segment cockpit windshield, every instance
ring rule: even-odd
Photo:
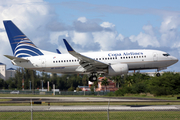
[[[163,54],[163,56],[170,56],[170,54],[166,53],[167,54]]]

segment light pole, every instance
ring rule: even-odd
[[[31,90],[31,81],[29,81],[30,85],[30,92]]]
[[[43,81],[45,80],[41,80],[42,82],[42,91],[43,89]]]

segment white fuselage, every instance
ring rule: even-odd
[[[120,51],[112,51],[98,52],[80,53],[83,55],[101,62],[104,63],[111,65],[118,64],[127,64],[129,70],[135,70],[152,69],[156,69],[160,70],[166,68],[171,65],[177,62],[179,60],[178,59],[174,57],[169,55],[168,56],[166,52],[155,50],[124,50]],[[30,61],[26,62],[17,62],[12,60],[13,64],[19,66],[26,68],[42,71],[46,72],[57,73],[83,73],[87,74],[88,72],[83,71],[79,71],[78,68],[80,66],[79,61],[78,59],[74,57],[70,54],[55,54],[53,55],[48,55],[38,56],[26,57],[23,59],[27,59]],[[106,71],[97,71],[98,73],[102,73]]]

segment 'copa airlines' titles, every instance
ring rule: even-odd
[[[108,56],[121,56],[134,55],[143,55],[143,52],[124,52],[123,54],[121,53],[109,53]]]

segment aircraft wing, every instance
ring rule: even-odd
[[[28,62],[30,60],[25,59],[12,56],[8,55],[3,55],[6,57],[10,59],[11,60],[13,60],[23,62]]]
[[[104,69],[107,69],[108,65],[108,64],[95,60],[89,57],[83,55],[75,51],[64,38],[63,40],[67,49],[70,54],[80,60],[80,64],[81,66],[76,70],[79,71],[83,70],[86,71],[91,72]]]

